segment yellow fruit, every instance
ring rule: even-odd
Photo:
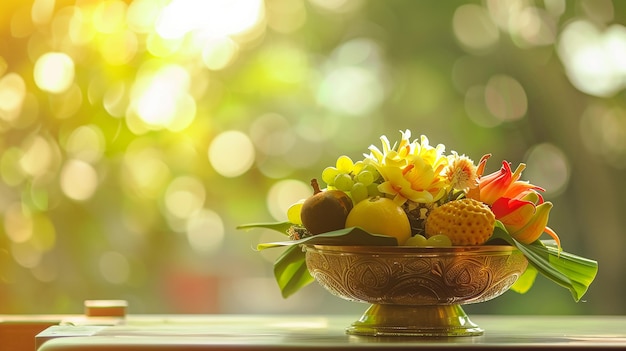
[[[449,237],[453,245],[481,245],[489,239],[493,232],[495,221],[495,216],[487,205],[479,201],[469,198],[465,198],[460,200],[450,201],[432,210],[426,219],[425,228],[426,237],[443,234]]]
[[[301,210],[305,199],[301,199],[295,203],[290,206],[287,211],[287,215],[288,221],[294,224],[298,225],[302,225],[301,214]]]
[[[411,236],[411,229],[408,217],[402,208],[389,198],[379,197],[374,197],[359,201],[348,214],[345,224],[345,228],[355,227],[359,227],[373,234],[381,234],[391,236],[396,238],[399,245],[403,245]]]

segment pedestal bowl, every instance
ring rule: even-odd
[[[309,271],[318,283],[332,294],[347,300],[371,304],[362,316],[345,330],[350,335],[385,336],[424,336],[437,337],[482,335],[484,330],[470,320],[460,305],[488,301],[507,291],[525,270],[528,262],[522,253],[514,247],[502,245],[435,247],[381,246],[344,246],[306,245],[306,263]]]

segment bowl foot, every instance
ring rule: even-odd
[[[373,336],[415,336],[438,337],[461,336],[476,336],[483,335],[484,331],[470,320],[460,305],[411,306],[407,305],[385,305],[372,304],[364,313],[361,318],[353,323],[346,329],[346,333],[350,335]]]

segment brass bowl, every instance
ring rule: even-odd
[[[522,253],[512,246],[498,245],[439,247],[371,246],[344,246],[306,245],[306,262],[308,269],[317,282],[332,294],[347,300],[372,304],[364,314],[347,329],[347,333],[353,335],[388,336],[451,336],[482,335],[484,331],[471,321],[460,305],[488,301],[507,291],[525,270],[528,262]]]

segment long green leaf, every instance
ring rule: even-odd
[[[355,245],[364,246],[368,245],[381,246],[397,246],[398,244],[397,239],[394,237],[376,234],[372,234],[358,227],[352,227],[310,236],[299,240],[293,240],[258,244],[256,249],[260,250],[277,247],[304,244],[335,245]]]
[[[330,232],[324,233],[298,240],[259,244],[257,248],[259,250],[278,247],[288,247],[277,259],[274,264],[274,274],[282,295],[285,298],[289,297],[303,287],[311,283],[314,279],[310,274],[306,265],[305,258],[305,253],[302,249],[301,244],[346,245],[397,245],[397,240],[393,237],[381,235],[371,234],[360,228],[348,228]]]
[[[288,236],[287,232],[293,224],[287,221],[283,222],[269,223],[253,223],[244,225],[240,225],[235,228],[238,229],[243,229],[245,230],[257,228],[262,228],[271,229],[282,233]]]
[[[501,239],[513,246],[517,247],[525,256],[529,262],[536,270],[549,279],[565,288],[569,289],[575,301],[579,301],[586,292],[597,274],[598,269],[598,265],[596,261],[574,255],[560,250],[556,247],[547,245],[539,239],[531,244],[524,244],[519,242],[509,235],[500,223],[496,227],[490,240],[497,239]]]
[[[307,268],[305,260],[305,255],[302,249],[299,245],[294,245],[287,248],[277,259],[274,264],[274,275],[282,294],[283,298],[289,297],[303,287],[311,283],[314,279],[310,274]]]
[[[518,293],[523,294],[527,292],[534,284],[538,271],[530,264],[523,273],[511,287],[510,289]]]

